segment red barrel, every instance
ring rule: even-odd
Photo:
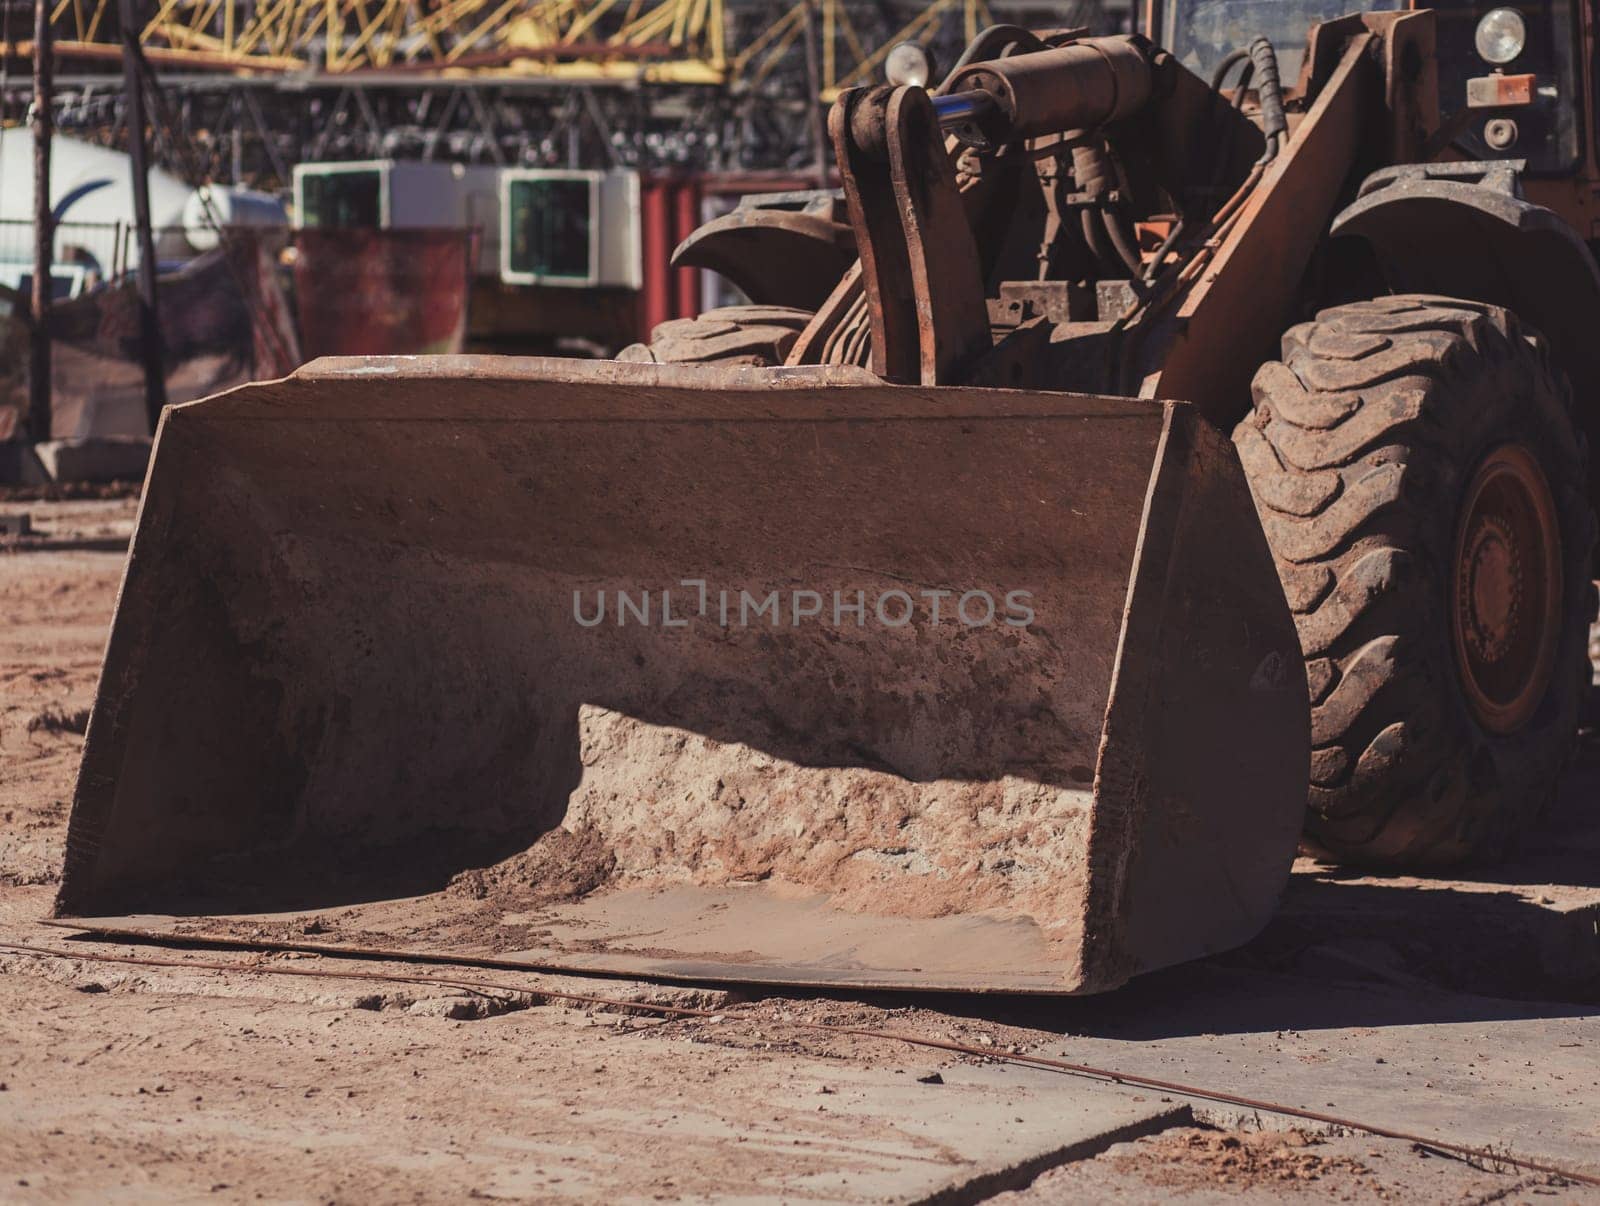
[[[457,353],[463,350],[467,327],[468,301],[476,242],[475,231],[458,229],[398,229],[317,228],[294,231],[294,278],[302,352],[308,358],[327,355],[373,355]]]

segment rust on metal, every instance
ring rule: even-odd
[[[1495,733],[1512,733],[1527,723],[1545,695],[1559,640],[1563,590],[1560,528],[1554,499],[1536,457],[1521,444],[1505,444],[1493,450],[1481,462],[1466,490],[1458,531],[1452,579],[1452,634],[1462,683],[1469,705],[1480,723]]]
[[[1174,309],[1141,342],[1142,377],[1141,396],[1182,398],[1194,402],[1219,423],[1235,422],[1248,408],[1250,379],[1259,363],[1268,358],[1283,327],[1283,317],[1313,247],[1323,236],[1323,224],[1307,221],[1307,213],[1328,214],[1347,175],[1376,86],[1376,72],[1370,58],[1371,35],[1361,34],[1348,41],[1337,67],[1284,150],[1246,200],[1232,232]]]

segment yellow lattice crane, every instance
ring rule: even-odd
[[[595,80],[610,78],[668,83],[723,83],[727,78],[723,0],[162,0],[140,35],[147,57],[162,66],[248,72],[310,72],[335,75],[356,72],[417,72],[442,75],[499,74]],[[64,57],[99,58],[115,39],[115,0],[57,0],[53,15],[57,53]]]
[[[817,31],[822,95],[828,99],[841,88],[872,80],[891,46],[907,40],[929,41],[951,14],[959,14],[967,38],[991,20],[985,0],[932,0],[892,37],[880,42],[862,36],[844,0],[797,0],[747,45],[730,53],[724,0],[162,0],[140,36],[148,58],[162,67],[258,73],[310,72],[322,75],[397,73],[659,83],[760,86],[803,37],[809,13]],[[66,58],[102,58],[115,54],[115,0],[58,0],[53,13],[57,53]],[[21,43],[12,50],[25,55],[31,48]]]

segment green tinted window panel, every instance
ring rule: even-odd
[[[549,279],[591,280],[593,273],[593,241],[592,184],[588,179],[553,179],[512,180],[507,190],[511,213],[509,263],[512,271]]]
[[[302,190],[304,213],[299,216],[302,227],[359,228],[377,229],[382,223],[380,170],[374,169],[370,171],[352,171],[320,175],[310,174],[303,177]]]

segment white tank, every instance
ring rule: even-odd
[[[209,251],[219,244],[218,227],[238,226],[288,228],[288,212],[283,202],[271,194],[239,187],[204,185],[192,192],[184,205],[182,220],[187,240],[196,251]]]

